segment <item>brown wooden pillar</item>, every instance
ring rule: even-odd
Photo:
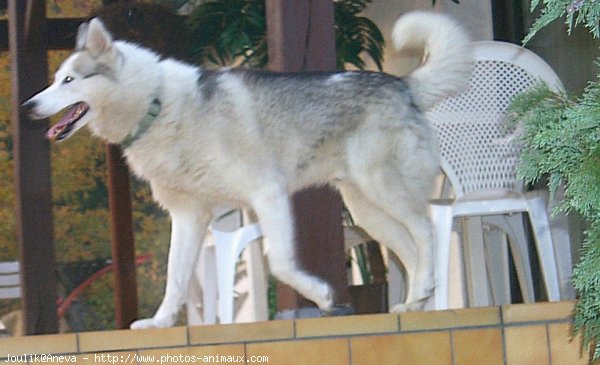
[[[526,28],[524,22],[524,16],[528,11],[526,7],[524,8],[521,1],[505,0],[492,0],[492,10],[493,26],[494,40],[505,41],[520,44],[525,35]]]
[[[135,250],[132,213],[132,203],[130,191],[130,178],[128,168],[122,156],[121,148],[114,145],[107,145],[106,152],[108,175],[109,207],[111,214],[111,234],[112,258],[114,265],[115,313],[116,327],[120,329],[128,328],[131,323],[137,318],[138,312],[136,271],[135,262]]]
[[[16,220],[21,277],[23,321],[23,330],[26,335],[42,334],[58,332],[57,307],[57,292],[53,238],[51,179],[49,144],[45,136],[49,121],[32,121],[20,108],[21,103],[46,86],[48,80],[47,51],[47,30],[44,0],[9,0],[8,5],[9,31],[9,39],[11,63],[12,110],[11,119],[13,131],[14,153],[14,168],[16,199]]]
[[[292,0],[266,0],[266,9],[269,55],[269,69],[276,71],[330,71],[336,68],[333,0],[323,0],[298,1]],[[349,303],[341,218],[341,200],[337,193],[328,188],[311,188],[295,195],[293,201],[296,224],[297,250],[300,263],[305,270],[326,280],[336,292],[336,304]],[[278,310],[293,309],[310,304],[289,287],[278,284]]]
[[[115,145],[107,145],[106,150],[108,177],[109,207],[111,214],[111,234],[112,258],[114,265],[115,311],[116,327],[122,329],[127,328],[137,318],[138,312],[137,289],[135,258],[135,245],[132,214],[132,203],[130,189],[130,174],[120,148]],[[102,0],[105,6],[120,0]]]

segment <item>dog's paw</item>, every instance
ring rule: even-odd
[[[322,282],[322,287],[318,291],[320,295],[314,299],[315,305],[316,303],[320,310],[326,313],[331,312],[334,307],[334,294],[331,288],[326,284]]]
[[[423,310],[428,299],[424,299],[419,301],[409,303],[399,304],[393,307],[390,312],[395,313],[402,313],[414,311],[419,311]]]
[[[131,329],[139,329],[160,328],[165,328],[170,327],[174,324],[167,319],[146,318],[148,319],[142,319],[134,321],[130,326]]]

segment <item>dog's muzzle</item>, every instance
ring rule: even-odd
[[[35,111],[35,110],[37,106],[37,102],[31,99],[26,101],[21,105],[21,112],[26,114],[26,115],[32,119],[39,119],[42,117],[38,115],[37,115]]]

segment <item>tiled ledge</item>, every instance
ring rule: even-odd
[[[244,359],[247,364],[260,359],[263,363],[289,365],[300,364],[359,365],[412,364],[441,364],[456,365],[469,364],[504,365],[535,364],[570,365],[587,364],[587,356],[581,353],[579,339],[571,341],[570,329],[573,302],[559,302],[443,311],[337,317],[227,325],[217,325],[134,331],[127,330],[6,338],[0,339],[0,363],[4,360],[23,360],[13,356],[26,355],[31,364],[43,359],[32,355],[44,355],[55,363],[64,362],[46,355],[74,356],[78,363],[101,363],[102,355],[117,363],[143,364],[150,363],[182,363],[181,359],[208,356],[202,359],[225,360]]]

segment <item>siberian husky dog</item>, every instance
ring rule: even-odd
[[[470,45],[464,31],[456,22],[440,14],[417,12],[400,17],[393,30],[393,41],[397,50],[423,54],[422,63],[415,71],[403,78],[372,72],[275,73],[242,69],[207,70],[171,59],[163,59],[154,52],[124,41],[115,41],[100,20],[94,19],[80,27],[74,52],[59,68],[51,85],[24,103],[32,118],[46,118],[66,109],[60,121],[47,132],[48,139],[65,140],[86,124],[95,135],[110,143],[121,145],[129,165],[136,175],[149,182],[155,199],[170,213],[172,224],[166,292],[154,317],[133,322],[131,328],[170,327],[183,304],[214,204],[226,202],[251,207],[256,213],[269,247],[268,258],[272,274],[326,311],[332,310],[335,295],[325,282],[300,270],[296,262],[294,223],[290,206],[290,194],[309,186],[328,184],[339,190],[354,220],[375,239],[392,250],[403,263],[408,277],[407,302],[396,307],[395,311],[418,310],[433,293],[433,234],[428,212],[428,197],[439,168],[436,137],[422,113],[435,103],[463,87],[471,71]]]

